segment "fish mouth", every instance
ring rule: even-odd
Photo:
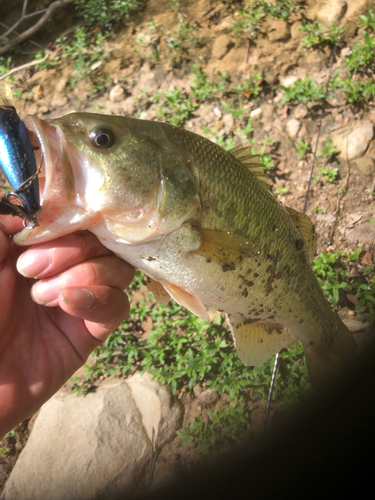
[[[53,166],[53,158],[57,159],[60,155],[56,155],[60,148],[61,139],[58,135],[57,129],[49,124],[50,123],[35,116],[27,115],[24,120],[24,124],[27,130],[32,145],[34,149],[34,153],[38,169],[39,169],[38,178],[41,205],[43,205],[43,201],[47,183],[47,179],[51,179],[51,173]]]
[[[19,245],[29,245],[42,243],[73,232],[78,229],[87,229],[93,222],[93,214],[84,207],[76,195],[75,182],[72,168],[66,150],[66,146],[63,131],[48,120],[42,120],[33,115],[27,115],[24,120],[24,124],[28,132],[32,145],[35,149],[35,154],[37,165],[40,169],[38,176],[41,209],[37,216],[38,225],[34,227],[29,227],[13,236],[13,241]]]

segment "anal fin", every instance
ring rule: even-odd
[[[165,289],[162,284],[157,281],[156,281],[149,277],[147,277],[147,287],[149,291],[153,294],[155,298],[159,303],[166,304],[170,301],[171,298],[169,294]]]
[[[264,363],[283,348],[291,346],[297,339],[290,331],[277,324],[255,323],[245,324],[242,318],[227,318],[230,328],[233,335],[238,356],[244,364],[251,366],[256,366]]]
[[[181,306],[186,308],[201,319],[209,320],[209,316],[204,305],[203,304],[200,299],[194,296],[175,285],[165,281],[161,281],[161,283],[164,288],[173,299]]]

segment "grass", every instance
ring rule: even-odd
[[[308,77],[297,80],[291,87],[280,86],[284,93],[281,103],[289,102],[293,104],[304,103],[308,105],[314,102],[334,98],[338,91],[343,93],[347,103],[357,105],[371,101],[375,96],[375,83],[373,79],[375,68],[375,14],[370,10],[367,15],[361,15],[362,22],[357,26],[366,28],[362,34],[362,40],[357,41],[350,52],[344,59],[350,75],[344,80],[340,78],[338,70],[334,75],[327,88],[323,85],[317,85],[313,79]],[[305,47],[316,48],[327,46],[341,45],[342,30],[332,25],[329,31],[315,22],[309,22],[303,21],[303,25],[299,28],[308,35],[301,41]]]
[[[334,305],[344,305],[355,306],[355,310],[361,313],[361,320],[371,323],[375,323],[375,267],[373,263],[369,265],[361,262],[361,257],[363,253],[360,247],[356,252],[341,252],[337,251],[331,254],[324,252],[314,260],[313,268],[323,289],[329,301]],[[355,269],[359,272],[351,277],[349,269]]]

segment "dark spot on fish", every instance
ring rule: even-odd
[[[304,321],[302,318],[299,322],[299,324],[303,324],[304,322]]]
[[[260,339],[260,343],[263,343],[263,339]]]
[[[270,273],[274,272],[274,268],[271,264],[270,267],[269,265],[266,271],[269,273]]]
[[[247,272],[247,274],[251,274],[253,271],[250,267]]]
[[[245,297],[245,298],[248,297],[248,291],[246,287],[242,292],[241,295]]]
[[[153,261],[156,260],[156,259],[150,256],[151,257],[149,257],[145,260],[149,261]]]
[[[212,259],[211,261],[211,258],[206,258],[206,262],[209,263],[211,263]]]
[[[244,325],[251,324],[255,322],[259,321],[259,319],[252,319],[248,318],[250,319],[245,319],[243,323]]]
[[[258,273],[254,273],[254,277],[256,278],[260,276],[259,275]]]
[[[288,312],[291,313],[292,313],[292,310],[289,308]]]
[[[259,304],[259,307],[263,307],[263,304]]]
[[[281,279],[283,275],[282,272],[280,272],[276,275],[276,279]]]
[[[313,340],[312,342],[311,340],[309,343],[310,346],[313,346],[314,344]]]
[[[304,240],[302,239],[297,239],[296,242],[296,246],[297,250],[301,250],[304,246]]]
[[[243,283],[244,286],[248,286],[250,287],[254,285],[254,282],[249,280],[244,280]]]
[[[239,273],[238,278],[242,280],[246,278],[241,274],[240,275]]]
[[[222,265],[223,272],[231,271],[235,270],[235,265],[233,263],[229,264],[230,263],[226,263]]]

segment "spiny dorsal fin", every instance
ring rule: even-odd
[[[244,364],[251,366],[256,366],[264,363],[283,348],[290,347],[297,339],[290,331],[280,325],[259,323],[246,324],[242,318],[231,317],[227,319],[233,336],[238,356]]]
[[[270,189],[267,176],[264,172],[264,166],[259,162],[260,156],[258,155],[253,155],[251,152],[251,147],[244,147],[241,145],[239,145],[228,151],[247,168],[248,168],[253,175],[260,181],[262,185],[269,189]]]
[[[314,224],[311,221],[308,216],[293,209],[289,207],[285,207],[289,214],[295,222],[302,234],[305,241],[309,256],[310,263],[313,261],[317,251],[317,237]]]

